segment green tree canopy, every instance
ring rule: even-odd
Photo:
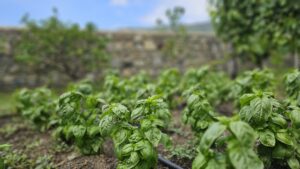
[[[210,0],[210,12],[212,19],[212,23],[218,36],[223,40],[231,44],[236,54],[249,58],[253,58],[258,65],[261,66],[263,60],[273,54],[299,52],[300,43],[299,36],[300,30],[299,28],[300,24],[299,20],[300,16],[299,9],[300,11],[300,3],[296,0],[245,0],[241,1],[237,0]]]
[[[104,61],[107,57],[105,50],[106,44],[106,39],[98,35],[94,24],[89,23],[82,29],[76,24],[70,23],[66,23],[60,20],[59,19],[55,10],[54,11],[54,15],[49,18],[39,21],[31,20],[27,15],[22,20],[25,25],[25,29],[22,33],[20,38],[16,41],[14,55],[17,60],[27,63],[42,74],[54,69],[69,76],[73,80],[80,78],[83,74],[88,72],[101,65],[101,61]]]

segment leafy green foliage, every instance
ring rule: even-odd
[[[290,99],[294,100],[295,101],[299,104],[300,102],[300,84],[300,72],[298,70],[294,70],[293,72],[286,74],[284,84],[285,82],[285,85],[286,91]]]
[[[271,71],[267,69],[261,70],[256,69],[254,70],[245,72],[239,76],[228,86],[229,90],[228,99],[234,100],[238,100],[243,94],[251,93],[256,90],[271,91],[274,87],[274,75]]]
[[[146,74],[142,72],[140,74],[133,76],[129,79],[123,79],[116,73],[112,73],[108,74],[105,76],[104,89],[103,97],[110,103],[120,103],[132,108],[137,100],[146,98],[155,93],[155,88],[154,86],[152,90],[152,87],[146,84],[148,84],[148,78]]]
[[[51,161],[51,156],[44,155],[39,157],[35,160],[30,159],[27,155],[22,152],[15,150],[11,147],[13,146],[9,144],[0,144],[0,168],[3,169],[25,168],[44,169],[52,169],[54,168],[54,164]]]
[[[138,101],[134,110],[130,113],[128,109],[123,105],[114,103],[103,107],[103,113],[101,116],[99,125],[101,134],[105,136],[110,136],[113,140],[116,154],[119,160],[117,169],[130,168],[143,169],[152,168],[157,162],[157,155],[156,148],[160,142],[170,145],[168,137],[159,129],[165,126],[165,121],[170,119],[170,115],[166,103],[156,96],[154,96],[144,100]]]
[[[246,0],[242,2],[235,0],[228,1],[224,0],[211,0],[210,15],[211,13],[212,23],[218,36],[226,42],[228,42],[233,46],[235,53],[236,53],[243,57],[249,57],[253,59],[258,66],[262,67],[262,62],[272,54],[276,54],[285,51],[291,53],[295,51],[299,52],[299,42],[295,37],[299,36],[299,30],[296,28],[300,25],[298,21],[299,15],[298,11],[300,7],[296,1],[281,0],[267,1]],[[288,11],[289,15],[286,14]]]
[[[75,144],[83,154],[92,154],[99,153],[101,150],[102,144],[104,140],[100,132],[100,129],[97,124],[97,119],[101,113],[101,107],[104,101],[96,96],[92,95],[86,95],[78,91],[71,91],[63,94],[59,97],[57,111],[57,119],[59,127],[56,129],[55,134],[56,137],[61,139],[66,142],[74,142]]]
[[[180,87],[183,92],[184,95],[190,95],[194,90],[198,90],[202,91],[206,93],[206,98],[211,104],[216,105],[220,104],[221,102],[225,100],[225,96],[228,89],[227,88],[229,81],[229,80],[228,76],[220,72],[216,72],[213,70],[208,66],[204,66],[198,69],[190,69],[185,73],[183,78],[181,82],[181,87]]]
[[[282,160],[286,160],[291,169],[296,167],[298,162],[299,150],[300,145],[298,141],[299,137],[299,108],[297,107],[290,107],[284,111],[284,107],[275,99],[271,93],[255,92],[257,93],[246,94],[241,97],[240,102],[242,108],[239,113],[242,120],[249,123],[256,131],[259,136],[259,141],[258,150],[259,154],[267,167],[270,165],[271,161],[277,159]]]
[[[157,94],[162,96],[167,100],[172,100],[174,96],[178,91],[178,83],[180,80],[180,74],[178,70],[176,69],[167,69],[161,73],[158,79],[156,90],[156,92]]]
[[[17,112],[21,114],[23,117],[27,119],[42,131],[50,127],[52,120],[51,122],[51,118],[55,112],[55,103],[53,100],[54,96],[50,90],[46,88],[36,88],[38,89],[31,90],[27,89],[23,89],[17,92],[16,95],[16,104]]]
[[[68,75],[71,79],[75,80],[88,71],[95,69],[103,61],[108,57],[105,51],[106,40],[97,34],[96,27],[92,24],[87,24],[85,28],[81,29],[78,24],[71,24],[60,21],[55,10],[54,15],[47,19],[40,21],[30,20],[26,15],[23,20],[26,28],[19,39],[16,43],[14,49],[14,54],[17,60],[30,64],[30,66],[42,74],[49,72],[49,70],[55,70]]]
[[[183,112],[183,122],[187,124],[191,124],[192,130],[196,132],[196,134],[202,134],[209,126],[212,123],[216,120],[217,115],[208,101],[205,96],[204,92],[199,91],[195,91],[188,97],[187,101],[187,105]]]
[[[46,110],[48,104],[56,106],[51,108],[52,112],[47,117],[48,121],[42,123],[47,123],[56,127],[54,135],[66,144],[73,144],[84,154],[96,154],[101,152],[102,145],[106,139],[111,138],[114,144],[114,150],[118,160],[118,168],[131,168],[142,169],[153,168],[157,163],[158,156],[157,147],[162,143],[167,150],[171,150],[171,155],[181,158],[194,159],[193,168],[264,168],[271,168],[276,165],[287,166],[293,169],[299,168],[300,138],[300,109],[297,99],[298,74],[296,71],[286,76],[285,81],[289,99],[281,101],[276,99],[271,91],[275,89],[273,83],[274,75],[268,70],[257,70],[246,72],[231,82],[226,75],[214,71],[208,67],[203,67],[199,69],[191,69],[181,78],[179,72],[174,69],[166,70],[152,84],[148,75],[142,73],[129,78],[122,77],[117,74],[107,74],[104,85],[100,92],[95,90],[90,81],[83,81],[74,84],[56,100],[44,91],[38,91],[25,90],[19,97],[18,109],[20,112],[40,107]],[[172,115],[168,109],[173,106],[185,106],[182,113],[183,122],[190,125],[196,139],[191,139],[192,144],[184,149],[177,145],[172,148],[171,140],[163,131],[173,132],[170,124]],[[218,107],[223,101],[227,101],[226,96],[235,102],[238,97],[240,103],[236,107],[237,114],[232,117],[226,117],[218,112]],[[45,157],[41,162],[50,160]],[[196,156],[195,148],[195,144],[198,148]],[[190,134],[185,132],[184,137]]]
[[[239,114],[243,120],[251,124],[253,124],[257,126],[261,126],[265,124],[266,121],[270,121],[268,120],[271,119],[272,115],[277,114],[278,110],[280,109],[280,105],[278,101],[274,99],[274,98],[271,93],[267,93],[257,92],[256,93],[252,93],[243,95],[240,99],[240,103],[242,107]],[[285,123],[280,124],[284,126]],[[276,117],[273,118],[277,118],[277,115]]]
[[[254,130],[246,123],[241,121],[237,121],[228,119],[227,123],[217,122],[212,124],[205,132],[201,139],[199,146],[199,152],[195,159],[193,163],[193,169],[210,168],[233,168],[240,169],[238,168],[257,169],[263,169],[263,164],[256,153],[253,150],[255,143],[257,137]]]

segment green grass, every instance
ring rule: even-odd
[[[0,91],[0,115],[6,114],[9,113],[13,113],[15,105],[14,100],[12,94],[13,93],[1,93]]]

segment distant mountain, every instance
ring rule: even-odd
[[[188,31],[199,32],[213,32],[213,28],[210,22],[204,22],[202,23],[197,23],[193,24],[185,25]]]
[[[213,33],[213,29],[211,23],[209,22],[201,22],[203,23],[186,24],[185,27],[186,27],[188,32],[198,32]],[[165,27],[159,28],[155,26],[156,27],[145,27],[131,28],[119,29],[122,31],[153,31],[166,30],[169,28]]]

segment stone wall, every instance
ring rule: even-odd
[[[117,68],[125,75],[130,75],[139,71],[144,70],[154,76],[158,74],[161,69],[172,67],[177,67],[181,69],[185,69],[189,67],[197,67],[210,62],[213,60],[223,58],[225,48],[213,35],[196,33],[189,34],[185,44],[187,50],[185,54],[176,58],[165,56],[161,50],[168,39],[175,35],[168,33],[131,32],[99,32],[99,36],[105,36],[110,39],[107,48],[109,54],[111,58],[110,65],[113,68]],[[32,87],[45,84],[50,84],[54,86],[64,86],[69,80],[67,76],[53,70],[42,76],[39,76],[29,67],[16,62],[11,54],[11,42],[18,37],[21,31],[20,29],[0,29],[0,38],[8,40],[4,43],[0,43],[0,90],[12,90],[18,87],[24,87],[22,86]]]

